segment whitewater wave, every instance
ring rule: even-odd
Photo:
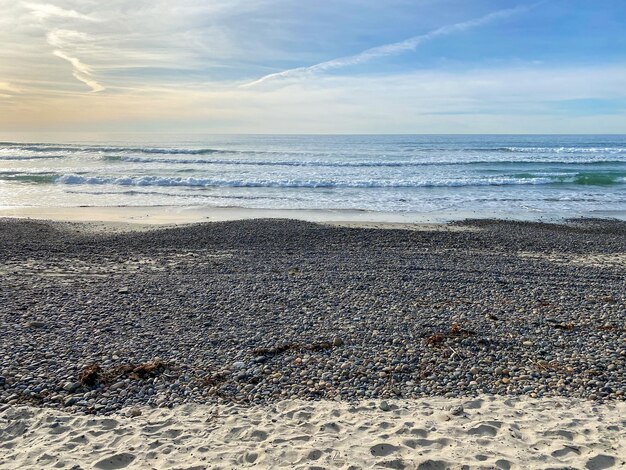
[[[546,153],[567,154],[590,153],[595,154],[599,153],[618,154],[626,153],[626,148],[616,147],[501,147],[494,149],[489,150],[496,151],[519,153]]]
[[[126,154],[130,153],[139,154],[182,155],[240,154],[267,154],[292,153],[296,154],[312,152],[300,152],[293,149],[289,151],[266,150],[256,149],[252,150],[238,149],[196,148],[142,146],[124,146],[68,144],[59,145],[55,144],[0,142],[0,151],[51,152],[84,153],[93,153],[98,154],[109,153]],[[459,153],[468,152],[473,153],[478,152],[483,153],[560,154],[598,154],[621,155],[626,154],[626,147],[588,147],[584,146],[538,147],[513,146],[487,147],[474,146],[456,147],[434,146],[418,146],[414,147],[397,149],[402,152],[448,152]]]
[[[54,155],[32,156],[5,156],[0,156],[0,161],[20,161],[37,160],[58,159],[62,159],[66,157],[62,155]]]
[[[132,153],[155,154],[205,155],[219,153],[233,153],[233,150],[226,150],[206,148],[200,148],[196,149],[188,148],[170,148],[148,147],[100,146],[62,145],[62,146],[43,144],[20,144],[0,143],[0,145],[6,146],[4,150],[34,152],[62,152],[75,153],[79,152],[84,153]]]
[[[566,176],[534,176],[526,174],[487,178],[473,179],[423,180],[325,180],[303,179],[276,180],[264,179],[232,180],[209,178],[144,176],[120,177],[88,176],[73,174],[59,176],[53,180],[56,184],[77,185],[110,185],[133,186],[171,186],[194,187],[273,188],[400,188],[487,186],[522,185],[570,184],[583,185],[614,185],[626,183],[626,176],[622,173],[616,174],[579,173]]]
[[[488,160],[468,161],[372,161],[341,161],[307,160],[271,160],[249,159],[217,159],[159,158],[124,156],[103,156],[106,161],[115,161],[133,163],[181,164],[218,165],[278,166],[299,167],[353,167],[357,168],[378,167],[410,167],[433,166],[449,166],[512,165],[626,165],[626,161],[614,160],[515,160],[490,161]]]

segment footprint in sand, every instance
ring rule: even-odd
[[[464,403],[463,406],[464,409],[480,409],[484,402],[480,399],[476,399],[478,400],[474,400]]]
[[[320,431],[328,431],[338,433],[341,429],[341,428],[337,423],[333,422],[329,422],[324,424],[319,427]]]
[[[506,470],[510,470],[511,466],[511,464],[508,460],[500,459],[495,462],[496,467],[499,469]]]
[[[439,448],[445,447],[451,444],[452,440],[445,438],[434,439],[436,440],[420,439],[409,439],[404,441],[405,445],[415,450],[418,447],[426,447],[435,446]]]
[[[246,452],[244,458],[245,462],[252,464],[255,463],[258,457],[258,453],[254,452]]]
[[[250,440],[258,441],[258,442],[266,440],[268,437],[268,433],[264,431],[260,430],[255,430],[249,433],[248,433],[246,437]]]
[[[442,461],[435,460],[431,460],[429,459],[419,464],[417,468],[419,470],[446,470],[449,466],[446,462]]]
[[[470,435],[495,437],[497,435],[498,429],[490,425],[482,424],[478,426],[471,429],[466,432]]]
[[[590,470],[602,470],[610,468],[614,466],[616,462],[615,458],[611,456],[600,454],[588,460],[586,464],[586,468]]]
[[[377,465],[377,467],[387,468],[399,470],[403,470],[407,468],[403,461],[400,459],[396,459],[388,461],[382,462]]]
[[[94,466],[97,468],[105,470],[112,470],[125,468],[133,462],[135,458],[135,456],[129,453],[120,453],[122,454],[117,454],[99,461]]]
[[[414,428],[416,429],[411,429],[410,434],[417,436],[421,438],[426,438],[428,435],[429,434],[427,430],[419,428]]]
[[[552,456],[556,458],[560,458],[569,456],[571,454],[575,454],[580,455],[580,451],[578,448],[574,447],[563,447],[563,448],[556,450],[551,453]]]
[[[95,425],[104,428],[102,429],[110,430],[115,428],[119,425],[118,421],[117,421],[113,419],[101,419],[103,420],[93,421],[93,425]],[[92,421],[87,424],[92,424]]]
[[[559,430],[555,431],[547,431],[543,433],[543,436],[548,437],[558,437],[563,438],[569,441],[573,441],[574,439],[574,433],[564,430]]]
[[[372,446],[370,449],[370,453],[374,456],[379,457],[384,457],[389,455],[395,452],[399,449],[398,447],[390,444],[384,443],[383,443]]]

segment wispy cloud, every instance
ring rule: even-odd
[[[49,31],[46,35],[47,43],[54,48],[52,54],[70,63],[73,68],[72,74],[74,78],[88,86],[92,92],[101,92],[106,88],[93,78],[92,68],[67,52],[67,48],[71,48],[76,41],[83,41],[89,37],[86,34],[78,31],[56,28]],[[30,12],[46,26],[48,18],[60,18],[70,20],[97,22],[98,20],[91,16],[80,13],[72,9],[66,9],[50,4],[23,2],[23,6],[30,10]]]
[[[339,58],[323,62],[310,66],[294,68],[266,75],[254,81],[239,86],[243,88],[252,87],[271,80],[310,75],[316,73],[365,63],[378,58],[400,54],[414,50],[423,43],[440,37],[460,32],[481,26],[500,19],[506,18],[528,9],[528,6],[519,6],[514,8],[495,11],[482,17],[467,21],[441,27],[425,34],[412,37],[403,41],[384,45],[371,48],[354,55]]]
[[[78,80],[84,83],[91,88],[92,92],[99,92],[105,90],[105,88],[95,80],[92,77],[91,67],[81,62],[79,59],[69,56],[60,50],[54,50],[53,54],[58,57],[67,61],[73,66],[73,76]]]
[[[31,11],[34,16],[41,20],[45,20],[51,17],[56,17],[74,19],[79,19],[89,21],[97,21],[96,19],[88,15],[82,14],[72,9],[65,9],[52,4],[47,4],[27,2],[22,2],[22,5]]]

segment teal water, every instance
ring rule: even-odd
[[[355,209],[397,212],[486,212],[498,216],[614,216],[622,218],[626,210],[626,136],[474,136],[309,136],[138,136],[131,138],[82,141],[72,140],[58,142],[0,142],[0,206],[118,206],[191,205],[307,209]]]

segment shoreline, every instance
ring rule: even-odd
[[[258,219],[287,219],[328,224],[346,227],[375,228],[411,228],[417,230],[428,230],[446,227],[451,230],[455,230],[450,223],[471,219],[529,222],[564,223],[570,218],[609,219],[626,221],[626,212],[620,211],[596,213],[572,217],[554,214],[532,215],[531,213],[511,215],[488,212],[481,213],[474,211],[402,212],[382,212],[362,210],[298,209],[263,209],[235,207],[185,206],[110,206],[68,207],[0,207],[0,218],[31,219],[65,222],[80,222],[105,223],[122,227],[126,225],[140,227],[176,226],[209,222],[219,222]]]

